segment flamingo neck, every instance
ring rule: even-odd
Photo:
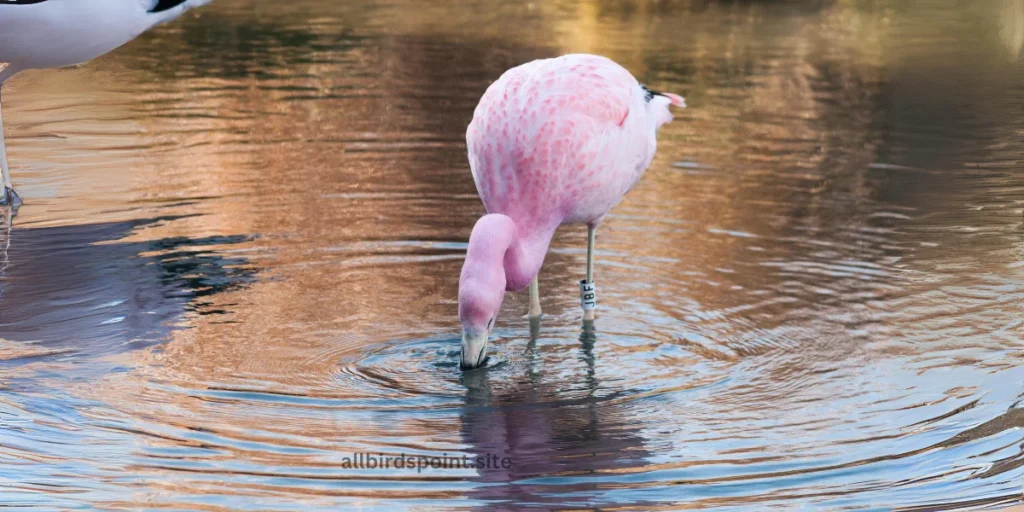
[[[518,291],[526,288],[538,273],[557,225],[549,229],[532,230],[524,233],[509,216],[498,214],[488,214],[479,219],[472,232],[462,275],[462,280],[477,278],[492,282],[502,282],[506,291]]]

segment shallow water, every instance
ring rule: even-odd
[[[427,2],[222,0],[80,69],[24,73],[4,88],[4,111],[15,183],[26,201],[0,255],[0,505],[49,508],[156,509],[439,509],[492,508],[755,509],[769,507],[839,509],[993,507],[1018,501],[1024,481],[1024,307],[1024,1],[998,0],[958,4],[930,1],[673,2],[596,0]],[[596,325],[581,326],[574,283],[584,271],[585,229],[563,227],[541,272],[544,322],[530,328],[525,295],[510,295],[498,323],[489,369],[458,371],[457,278],[471,226],[481,212],[465,158],[464,132],[478,97],[503,70],[530,59],[577,51],[610,55],[652,87],[684,94],[690,106],[662,131],[658,156],[648,174],[599,230],[597,270],[601,304]],[[368,468],[353,455],[484,458],[487,467]]]

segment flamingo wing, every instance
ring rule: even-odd
[[[591,222],[603,216],[639,178],[646,166],[649,141],[643,88],[628,71],[607,58],[590,55],[570,55],[559,58],[535,61],[508,71],[488,89],[478,106],[467,134],[471,165],[478,190],[489,212],[509,215],[519,223],[539,225],[554,222]]]

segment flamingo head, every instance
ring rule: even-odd
[[[462,328],[462,344],[461,369],[472,369],[483,365],[487,359],[486,352],[489,336],[493,328],[504,297],[505,284],[495,279],[489,279],[470,278],[460,280],[459,295],[459,317]]]
[[[642,86],[647,104],[647,111],[655,124],[655,128],[658,128],[674,119],[669,107],[674,106],[681,108],[686,108],[685,98],[672,93],[652,91],[645,86]]]

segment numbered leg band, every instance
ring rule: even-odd
[[[593,282],[589,282],[584,279],[579,282],[580,294],[580,300],[583,311],[587,311],[596,309],[596,288]]]

